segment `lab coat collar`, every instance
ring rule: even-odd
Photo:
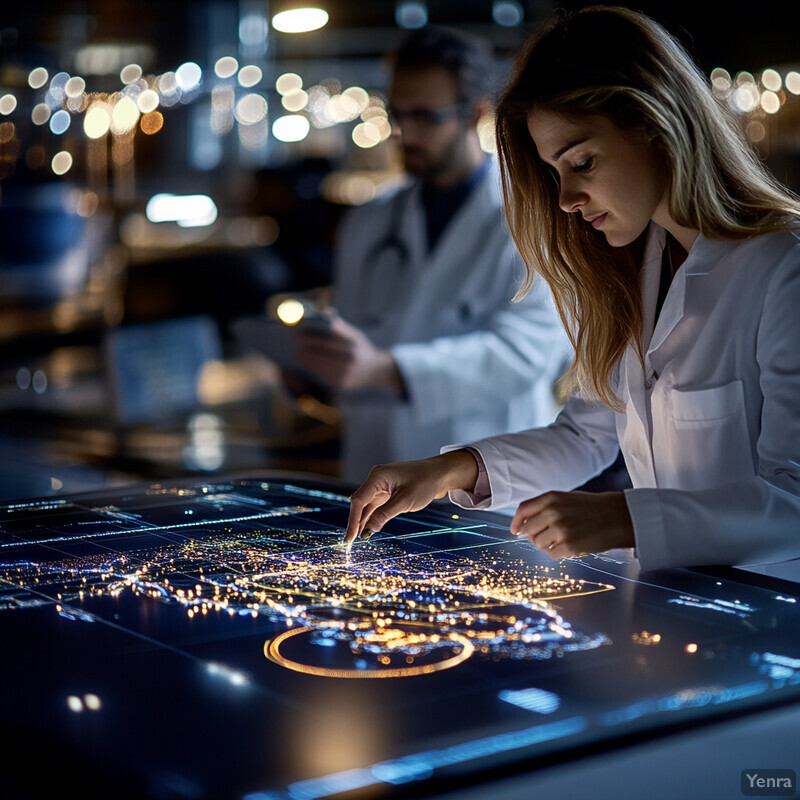
[[[441,259],[450,260],[453,251],[457,252],[463,242],[475,239],[475,226],[482,227],[493,228],[496,226],[495,208],[502,205],[502,197],[500,193],[499,174],[496,163],[490,162],[489,167],[481,173],[442,233],[432,251],[427,256],[428,270]],[[421,193],[418,197],[421,213],[423,214]]]
[[[740,242],[729,240],[710,239],[699,233],[684,263],[681,268],[687,276],[694,275],[707,275],[711,273],[729,251],[737,246]]]
[[[426,244],[427,240],[424,205],[422,196],[423,182],[416,178],[403,189],[408,194],[399,202],[406,203],[399,233],[408,250],[408,268],[420,273],[431,271],[441,259],[450,260],[452,251],[464,240],[474,240],[474,228],[477,220],[489,220],[492,226],[496,225],[494,210],[503,203],[500,191],[499,171],[495,160],[490,159],[488,168],[481,171],[472,187],[442,233],[431,252],[427,252]],[[487,183],[493,184],[491,190],[487,192]]]
[[[643,284],[643,294],[645,305],[645,334],[652,331],[646,354],[646,363],[648,367],[651,354],[660,349],[686,313],[687,291],[687,281],[691,278],[710,275],[729,250],[736,245],[736,242],[709,239],[701,234],[698,235],[686,259],[674,276],[667,296],[658,319],[653,329],[653,323],[658,292],[663,249],[666,243],[666,231],[653,223],[655,229],[648,238],[645,258]]]

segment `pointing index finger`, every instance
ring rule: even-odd
[[[350,498],[350,508],[345,536],[345,544],[348,546],[352,545],[353,541],[362,533],[363,525],[362,517],[364,508],[368,503],[368,499],[365,495],[364,488],[362,485]]]

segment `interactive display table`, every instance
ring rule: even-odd
[[[787,584],[763,580],[760,586],[733,570],[641,572],[623,551],[554,562],[508,532],[508,519],[444,504],[394,520],[380,533],[347,551],[340,545],[349,502],[335,487],[286,475],[144,485],[125,490],[0,504],[0,622],[6,779],[18,797],[49,796],[72,787],[88,796],[258,800],[427,796],[658,736],[699,724],[800,701],[800,599]],[[43,768],[31,771],[31,754]]]

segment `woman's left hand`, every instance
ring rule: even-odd
[[[635,543],[633,527],[623,492],[590,493],[577,491],[569,492],[557,492],[553,491],[523,502],[516,511],[510,526],[512,533],[527,536],[535,546],[555,559],[568,558],[621,547],[633,547]]]

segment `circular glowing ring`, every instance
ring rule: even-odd
[[[467,638],[456,633],[449,633],[445,638],[462,646],[461,652],[456,655],[437,663],[411,667],[384,669],[373,671],[350,669],[333,669],[302,664],[288,659],[280,654],[280,645],[293,636],[314,631],[315,627],[307,627],[286,631],[264,644],[264,654],[270,660],[286,668],[294,671],[317,676],[338,678],[357,679],[389,678],[406,677],[428,674],[453,667],[467,660],[475,652],[475,647]]]

